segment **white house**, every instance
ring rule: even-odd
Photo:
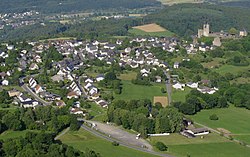
[[[104,76],[105,75],[99,75],[96,77],[96,81],[99,82],[105,79]]]
[[[3,80],[2,83],[2,85],[7,86],[9,85],[9,81],[7,80]]]
[[[187,86],[191,88],[198,88],[198,81],[197,83],[191,82],[186,83]]]
[[[184,90],[185,84],[182,84],[178,82],[179,83],[177,83],[171,86],[175,89],[179,89]]]
[[[179,67],[179,62],[175,62],[173,68],[178,69]]]

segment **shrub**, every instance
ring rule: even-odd
[[[161,142],[157,142],[155,145],[158,150],[163,151],[167,151],[167,147],[168,148],[165,144]]]
[[[211,114],[213,115],[210,115],[209,119],[212,120],[218,120],[220,118],[215,114]]]
[[[119,143],[115,141],[113,141],[112,144],[114,146],[119,146]]]

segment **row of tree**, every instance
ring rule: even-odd
[[[0,132],[2,132],[6,130],[27,130],[25,129],[34,130],[41,130],[50,131],[54,133],[57,133],[70,126],[71,130],[78,130],[79,128],[78,122],[75,116],[74,115],[70,115],[68,110],[66,107],[58,109],[59,108],[54,108],[51,106],[40,106],[42,107],[38,107],[34,110],[21,108],[11,112],[7,110],[1,110],[0,113],[0,117],[1,121],[0,126]]]
[[[117,125],[121,125],[125,128],[128,129],[132,129],[139,132],[140,133],[142,137],[147,137],[148,134],[158,133],[173,132],[178,132],[182,129],[183,125],[182,120],[183,117],[181,113],[179,113],[176,109],[172,107],[162,108],[161,105],[152,106],[150,100],[133,100],[127,101],[121,100],[117,100],[110,104],[110,105],[107,112],[108,117],[108,121],[116,123]]]
[[[85,153],[84,153],[74,149],[75,148],[59,143],[60,142],[54,140],[55,136],[55,134],[40,132],[34,133],[36,132],[27,132],[25,137],[21,137],[13,139],[8,139],[4,141],[0,141],[0,156],[5,157],[15,156],[18,157],[32,156],[63,157],[100,157],[100,154],[94,152],[94,151],[86,149]]]

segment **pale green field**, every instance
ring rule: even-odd
[[[168,146],[168,153],[172,154],[178,157],[187,157],[185,156],[189,155],[192,157],[236,157],[238,153],[242,155],[239,157],[246,157],[248,156],[250,152],[250,148],[245,147],[240,145],[225,138],[215,133],[211,133],[207,135],[202,136],[205,138],[195,137],[197,138],[187,138],[179,134],[171,134],[170,136],[156,137],[152,137],[150,140],[152,144],[154,144],[158,141],[162,142]]]
[[[159,84],[155,83],[151,86],[137,85],[131,83],[131,81],[122,81],[122,93],[120,94],[114,94],[115,99],[125,100],[129,100],[133,99],[137,100],[138,99],[151,99],[149,100],[153,101],[154,96],[167,96],[167,94],[161,92],[161,88],[166,88],[165,85],[166,84]]]
[[[82,129],[79,129],[81,130],[75,132],[71,132],[71,131],[62,136],[59,140],[60,140],[64,143],[77,149],[84,152],[87,148],[95,151],[101,154],[101,157],[156,157],[156,156],[148,154],[138,151],[121,146],[114,146],[109,142],[105,140],[95,136],[88,132]]]

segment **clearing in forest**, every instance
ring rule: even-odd
[[[149,24],[133,27],[133,28],[141,30],[147,32],[163,32],[168,31],[166,29],[160,26],[155,23],[151,23],[153,24]]]

